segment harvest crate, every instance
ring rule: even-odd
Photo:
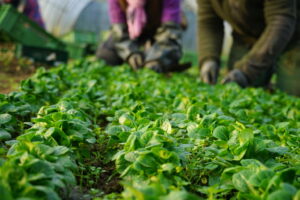
[[[8,5],[0,6],[0,31],[5,33],[9,35],[12,39],[25,45],[39,47],[54,49],[59,49],[63,50],[65,47],[64,43],[45,31],[45,30],[38,25],[27,17],[20,13],[14,8]]]
[[[34,58],[34,61],[46,63],[51,65],[55,65],[63,62],[67,62],[69,56],[68,52],[59,50],[55,50],[46,48],[39,48],[31,46],[23,45],[18,44],[16,47],[16,55],[19,57],[23,56],[24,57]]]
[[[67,45],[67,49],[71,58],[80,58],[89,54],[94,54],[95,51],[100,40],[100,35],[94,34],[96,33],[87,32],[73,31],[62,38],[62,39]]]
[[[63,37],[63,40],[67,42],[73,43],[88,44],[98,44],[98,43],[100,39],[100,35],[94,34],[96,33],[86,32],[74,31],[70,33]]]
[[[85,56],[86,56],[87,52],[86,54],[86,45],[82,44],[72,43],[66,43],[67,45],[67,50],[69,54],[69,57],[75,59],[81,58]]]
[[[56,61],[65,62],[68,58],[68,54],[66,50],[66,46],[64,43],[45,31],[45,30],[38,25],[27,17],[17,11],[16,9],[9,5],[0,5],[0,30],[1,34],[6,35],[14,41],[19,43],[17,50],[17,54],[20,56],[25,56],[30,57],[41,62],[48,62],[49,56],[54,55],[58,60]]]

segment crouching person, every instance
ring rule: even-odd
[[[217,82],[220,60],[220,55],[223,42],[223,21],[226,20],[231,24],[233,31],[233,44],[230,54],[228,63],[230,71],[223,81],[223,83],[235,82],[244,87],[263,87],[268,85],[274,72],[277,72],[277,84],[279,88],[291,94],[300,96],[300,60],[299,56],[300,44],[300,2],[296,0],[225,0],[221,1],[217,0],[198,0],[199,10],[199,18],[198,22],[199,28],[199,61],[201,69],[201,77],[204,82],[214,84]]]
[[[180,59],[182,55],[181,42],[182,29],[181,22],[181,17],[180,0],[108,0],[109,6],[109,12],[112,28],[109,39],[99,46],[96,54],[97,58],[102,59],[109,65],[113,66],[122,64],[124,62],[128,63],[133,69],[138,69],[144,67],[149,68],[157,72],[165,72],[176,71]]]

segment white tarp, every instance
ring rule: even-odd
[[[66,34],[71,31],[79,16],[83,9],[89,4],[91,0],[38,0],[43,19],[45,24],[46,30],[56,36],[61,36]]]
[[[105,31],[109,30],[110,25],[109,18],[108,9],[108,5],[106,1],[91,1],[83,10],[78,18],[77,22],[75,24],[74,29],[75,31],[86,32],[94,33],[99,35],[99,33]]]

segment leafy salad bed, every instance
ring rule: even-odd
[[[57,67],[48,71],[41,69],[33,76],[21,84],[21,91],[0,96],[0,197],[5,200],[20,199],[128,199],[149,200],[160,199],[164,200],[183,199],[239,199],[300,200],[300,99],[278,92],[272,95],[261,89],[248,89],[242,90],[236,85],[218,85],[214,87],[205,85],[199,82],[194,74],[188,73],[165,76],[145,70],[135,73],[125,66],[113,68],[100,63],[84,60]]]

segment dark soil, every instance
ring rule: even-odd
[[[99,177],[97,182],[94,183],[92,188],[93,188],[98,190],[102,192],[97,197],[102,196],[107,194],[116,193],[121,193],[123,189],[120,183],[121,179],[119,178],[118,174],[114,174],[115,170],[114,163],[109,163],[104,166],[101,168],[105,171],[99,175],[101,176]],[[63,195],[62,195],[64,200],[90,200],[96,197],[89,193],[91,188],[89,187],[83,187],[89,183],[85,182],[84,182],[82,187],[78,186],[75,186],[77,187],[71,189],[68,196],[67,197]],[[66,191],[62,193],[66,194]],[[76,178],[79,179],[79,177]],[[78,179],[77,182],[79,182]]]
[[[115,163],[111,161],[106,163],[105,158],[108,150],[107,147],[107,142],[104,142],[100,144],[91,145],[93,146],[88,147],[89,155],[78,163],[79,171],[75,174],[77,181],[78,186],[72,188],[69,197],[63,199],[70,200],[89,200],[95,197],[101,197],[101,196],[113,193],[120,193],[124,190],[121,184],[120,185],[121,180],[118,173],[116,172]],[[92,167],[101,170],[97,173],[93,173],[91,170]],[[98,193],[93,195],[91,192],[92,189],[98,191]]]

